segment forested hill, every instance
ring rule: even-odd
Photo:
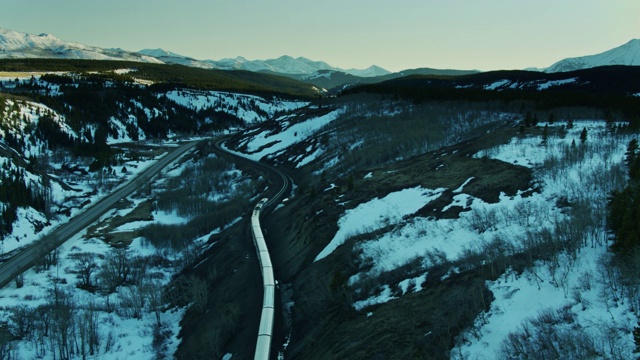
[[[412,75],[369,85],[365,85],[351,89],[351,93],[365,90],[407,88],[445,88],[468,89],[538,91],[545,90],[582,91],[618,93],[635,93],[640,92],[640,66],[605,66],[594,68],[561,73],[546,73],[533,71],[515,70],[502,70],[456,76],[432,75]]]
[[[90,178],[114,173],[116,166],[120,169],[124,156],[121,144],[149,140],[165,140],[183,135],[207,135],[235,128],[243,128],[257,122],[265,121],[277,115],[306,105],[311,93],[306,85],[285,78],[239,71],[228,72],[197,69],[174,65],[149,66],[139,63],[107,61],[45,60],[0,60],[0,207],[0,241],[13,233],[15,223],[19,223],[21,209],[32,207],[45,218],[52,212],[51,187],[48,175],[53,169]],[[48,220],[32,220],[36,234]],[[53,158],[57,159],[57,164],[49,166]]]
[[[245,93],[263,96],[273,96],[310,99],[319,97],[318,91],[313,86],[286,77],[268,74],[244,71],[234,71],[210,70],[177,65],[152,64],[126,61],[39,59],[38,59],[2,59],[0,63],[0,71],[51,72],[92,73],[108,73],[111,78],[124,81],[131,81],[136,80],[154,84],[159,87],[167,88],[175,87],[224,91]],[[134,69],[134,72],[113,72],[123,69]]]
[[[530,101],[537,109],[546,110],[561,106],[583,106],[600,108],[605,111],[622,113],[628,121],[635,123],[640,117],[640,66],[607,66],[562,73],[546,73],[530,71],[496,71],[460,76],[433,76],[415,75],[374,84],[358,86],[347,90],[346,93],[371,93],[388,94],[418,101],[433,100],[460,100],[483,101],[499,100],[504,101]]]

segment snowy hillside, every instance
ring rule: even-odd
[[[285,115],[277,118],[274,121],[278,129],[266,130],[259,128],[246,131],[243,135],[243,139],[236,148],[241,150],[244,155],[249,158],[257,161],[266,156],[271,157],[286,152],[290,147],[316,135],[323,127],[335,120],[343,113],[343,109],[335,109],[304,119],[296,118],[294,114]],[[298,163],[299,167],[313,160],[318,153],[316,152],[292,160]]]
[[[634,39],[623,45],[601,53],[593,55],[564,59],[557,62],[552,65],[545,70],[547,72],[564,72],[590,68],[601,66],[617,65],[640,66],[640,39]]]
[[[231,114],[241,119],[247,124],[254,124],[272,118],[276,113],[287,112],[306,106],[309,102],[283,100],[275,98],[267,99],[261,97],[250,95],[213,91],[180,90],[182,91],[171,91],[164,94],[170,100],[180,105],[187,107],[196,111],[211,109]]]
[[[623,158],[630,136],[615,135],[602,121],[577,121],[571,130],[556,122],[554,135],[546,139],[539,135],[514,138],[507,144],[476,153],[476,158],[491,158],[534,169],[536,189],[523,189],[515,196],[501,195],[498,203],[489,203],[466,193],[465,189],[475,182],[472,176],[455,189],[406,188],[372,199],[344,212],[338,223],[339,231],[314,261],[321,261],[330,255],[351,236],[376,233],[371,239],[356,243],[353,253],[359,255],[359,272],[348,280],[354,294],[353,308],[375,318],[378,306],[412,293],[423,291],[423,283],[429,278],[431,267],[450,264],[449,274],[495,262],[494,256],[531,254],[535,246],[558,249],[549,258],[536,260],[522,272],[511,269],[487,286],[495,298],[488,311],[479,315],[475,326],[461,335],[451,355],[453,359],[486,359],[527,357],[553,359],[553,351],[561,347],[566,358],[584,358],[585,354],[592,354],[597,358],[630,358],[634,347],[632,332],[638,321],[638,312],[633,299],[611,277],[609,243],[604,221],[607,198],[610,191],[622,185]],[[463,209],[458,218],[412,216],[422,207],[437,207],[442,214],[454,206]],[[407,278],[395,278],[393,282],[382,282],[371,288],[371,278],[390,279],[390,274],[410,266],[413,270]],[[454,192],[453,202],[444,206],[438,201],[446,190]],[[579,138],[584,128],[589,135],[583,143]],[[373,171],[365,177],[373,181],[377,175]],[[562,348],[574,343],[572,349]],[[393,230],[380,233],[383,228]]]
[[[510,242],[515,248],[526,247],[528,242],[544,241],[545,234],[554,234],[562,241],[574,241],[575,245],[560,251],[550,259],[539,261],[522,273],[507,272],[488,286],[496,298],[489,310],[478,318],[475,326],[460,337],[452,356],[461,359],[493,359],[499,356],[516,356],[525,354],[541,357],[551,356],[552,352],[571,343],[576,344],[562,355],[572,359],[592,356],[599,358],[631,358],[634,347],[632,332],[638,321],[638,312],[632,297],[627,298],[611,281],[611,254],[608,250],[609,242],[604,219],[607,199],[611,191],[622,185],[618,177],[624,172],[623,161],[626,146],[631,137],[612,134],[603,122],[581,121],[563,137],[552,137],[546,144],[540,137],[529,137],[477,154],[516,164],[524,164],[535,169],[542,192],[526,199],[525,206],[509,205],[508,200],[500,203],[514,210],[520,219],[526,221],[522,229],[503,227],[507,233],[497,236]],[[562,198],[574,203],[572,211],[568,213],[557,206]],[[584,128],[590,136],[583,143],[578,139]],[[555,201],[556,206],[550,206],[550,200]],[[593,179],[604,179],[598,183]],[[487,233],[485,242],[490,241]]]
[[[311,255],[304,253],[310,263],[303,268],[310,273],[292,281],[300,295],[293,306],[305,315],[320,303],[298,305],[307,297],[322,296],[321,289],[316,293],[302,284],[326,273],[327,282],[345,281],[345,290],[328,306],[347,304],[354,314],[344,310],[352,321],[336,316],[337,331],[386,324],[392,316],[407,316],[408,308],[421,312],[420,303],[427,303],[449,286],[464,293],[461,307],[478,309],[464,330],[453,337],[447,355],[454,359],[555,358],[552,351],[561,351],[568,358],[631,358],[634,347],[633,332],[639,317],[634,288],[626,289],[613,263],[606,223],[607,199],[612,190],[622,188],[626,182],[625,151],[634,134],[625,132],[623,123],[613,124],[600,120],[556,120],[553,124],[543,122],[521,134],[513,127],[501,141],[502,145],[490,145],[471,151],[473,144],[457,145],[405,160],[405,165],[384,167],[374,162],[369,168],[331,172],[350,157],[372,157],[378,146],[373,144],[374,136],[359,129],[351,139],[336,131],[361,120],[375,134],[373,119],[383,114],[355,117],[348,107],[331,110],[327,107],[311,116],[292,114],[244,132],[232,147],[250,157],[327,178],[316,187],[296,195],[280,208],[282,219],[300,215],[300,224],[316,224],[307,239],[295,222],[286,231],[295,233],[290,243],[275,246],[277,251],[286,251],[288,246],[308,241]],[[533,177],[517,189],[496,191],[495,200],[479,189],[486,185],[496,161],[511,169],[525,169]],[[379,110],[395,120],[387,123],[406,128],[410,111],[391,101],[379,109],[362,103],[362,112]],[[415,316],[416,338],[438,337],[446,321],[434,324],[429,316]],[[484,114],[473,125],[475,133],[491,119],[508,124],[515,114]],[[464,288],[472,274],[479,274],[486,298]],[[455,164],[458,160],[479,168],[462,176]],[[491,179],[497,189],[506,189],[512,178]],[[431,186],[415,184],[435,177],[442,180]],[[539,82],[538,88],[559,86],[562,82]],[[299,338],[297,352],[311,344]],[[466,122],[457,120],[446,125],[449,130]],[[408,186],[393,181],[408,178]],[[434,114],[434,106],[424,113]],[[408,146],[401,153],[408,157]],[[404,161],[394,156],[395,164]],[[394,106],[399,116],[393,118]]]
[[[190,117],[194,120],[185,125],[195,130],[204,131],[221,131],[228,126],[241,127],[265,121],[275,116],[308,105],[303,101],[284,100],[276,97],[267,97],[216,91],[172,90],[142,97],[125,93],[136,94],[147,85],[106,82],[107,86],[113,89],[120,87],[124,94],[114,91],[120,97],[111,99],[115,106],[108,108],[108,113],[102,114],[103,122],[98,121],[97,117],[90,118],[82,117],[80,121],[72,121],[75,127],[72,131],[64,113],[73,114],[74,108],[93,106],[84,102],[75,103],[75,98],[83,96],[74,83],[68,84],[45,81],[41,74],[27,75],[0,78],[0,89],[14,90],[25,87],[37,87],[40,92],[55,97],[68,98],[69,106],[63,107],[51,118],[62,126],[64,132],[76,140],[79,134],[84,134],[83,141],[94,139],[96,135],[106,131],[105,142],[111,144],[143,140],[159,135],[155,130],[159,127],[168,135],[174,136],[173,125],[165,118],[171,114]],[[37,129],[39,116],[56,112],[40,104],[30,104],[38,115],[32,118],[27,115],[17,114],[15,116],[25,120],[21,126],[30,129]],[[16,127],[14,132],[28,138],[36,135]],[[61,74],[57,76],[80,82],[82,78],[74,78],[71,74]],[[25,154],[31,154],[32,141],[25,141]],[[116,73],[133,73],[132,69],[120,69]],[[94,84],[94,90],[98,92],[103,90]],[[13,132],[5,136],[12,137]]]
[[[0,103],[0,118],[4,120],[0,125],[0,163],[4,166],[0,173],[6,183],[8,179],[21,181],[27,184],[33,198],[45,197],[45,204],[39,207],[21,206],[17,208],[13,221],[7,224],[5,217],[3,225],[13,229],[8,234],[0,233],[0,254],[5,254],[30,244],[41,236],[42,232],[48,232],[69,216],[77,214],[93,187],[100,187],[102,191],[106,191],[130,177],[133,171],[115,173],[112,168],[106,176],[100,172],[89,175],[86,170],[90,165],[91,159],[72,159],[59,148],[64,141],[79,141],[80,136],[66,123],[66,118],[44,105],[32,102],[6,99]],[[120,164],[138,172],[144,168],[139,162]],[[12,208],[16,204],[4,203],[0,200],[0,207],[5,211]],[[40,169],[36,169],[32,164],[39,164]],[[43,138],[43,134],[47,134],[48,139]],[[46,168],[48,172],[43,172],[42,168]]]

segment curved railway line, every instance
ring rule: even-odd
[[[268,360],[271,352],[271,342],[273,335],[273,330],[275,311],[275,280],[271,260],[265,240],[261,228],[259,220],[262,208],[266,206],[268,199],[264,197],[255,207],[251,218],[252,234],[255,247],[261,270],[263,282],[263,302],[254,360]]]
[[[236,162],[241,162],[259,169],[261,171],[270,174],[271,179],[280,179],[282,184],[279,188],[275,187],[267,191],[268,197],[262,198],[253,210],[251,218],[251,224],[252,236],[262,274],[263,284],[263,302],[260,322],[258,330],[258,335],[254,360],[266,360],[270,359],[272,342],[274,335],[276,286],[273,267],[264,236],[260,224],[260,217],[264,215],[265,210],[286,196],[292,190],[292,181],[288,175],[271,166],[248,158],[240,154],[228,151],[223,145],[227,138],[218,139],[214,144],[214,148],[220,152],[232,157]]]

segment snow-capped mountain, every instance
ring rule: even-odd
[[[130,52],[120,49],[107,49],[61,40],[50,34],[44,34],[37,35],[13,31],[8,29],[0,28],[0,59],[5,58],[50,58],[73,59],[112,60],[123,60],[156,63],[163,63],[157,58]]]
[[[205,61],[198,60],[187,56],[182,55],[169,51],[159,48],[156,49],[144,49],[137,52],[140,55],[152,57],[166,64],[177,64],[186,66],[193,67],[208,69],[214,69],[218,67]]]
[[[607,51],[598,54],[572,58],[566,58],[555,63],[545,70],[547,72],[564,72],[596,67],[598,66],[617,65],[640,66],[640,39],[633,39],[625,44]]]
[[[183,65],[210,69],[231,70],[242,70],[256,72],[267,72],[288,75],[313,76],[319,72],[334,71],[360,77],[376,77],[390,74],[392,73],[378,66],[373,65],[365,69],[342,69],[331,65],[323,61],[317,61],[302,57],[295,58],[287,55],[274,59],[258,60],[250,60],[244,57],[240,56],[233,58],[226,58],[218,60],[198,60],[163,49],[145,49],[137,52],[140,54],[154,57],[165,63],[172,64],[179,64]]]
[[[390,72],[375,65],[365,69],[353,69],[345,70],[330,65],[322,61],[316,61],[301,57],[295,58],[285,55],[276,59],[258,60],[249,60],[243,57],[230,58],[218,60],[199,60],[162,49],[146,49],[136,52],[132,52],[121,49],[106,49],[62,40],[50,34],[44,34],[36,35],[0,28],[0,59],[21,58],[49,58],[70,59],[121,60],[155,63],[175,64],[208,69],[235,70],[243,70],[257,72],[270,72],[284,74],[308,75],[321,70],[331,70],[340,71],[362,77],[369,77],[389,74]]]
[[[176,57],[189,58],[189,57],[182,55],[169,51],[159,48],[155,48],[157,49],[144,49],[136,52],[140,54],[158,58],[164,57],[168,57],[172,58]]]
[[[349,74],[361,77],[374,77],[387,75],[392,73],[388,71],[387,70],[375,65],[373,65],[365,69],[360,70],[356,69],[350,69],[343,71]]]
[[[390,72],[380,67],[373,65],[366,69],[347,69],[347,70],[332,66],[325,62],[321,61],[316,61],[303,57],[294,58],[288,55],[284,55],[276,59],[258,60],[249,60],[243,57],[237,57],[232,59],[210,60],[204,60],[218,69],[233,70],[262,71],[284,74],[307,75],[313,74],[319,71],[326,70],[338,71],[357,76],[364,77],[372,77],[390,74]]]

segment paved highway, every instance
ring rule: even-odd
[[[143,186],[163,169],[195,146],[197,142],[192,141],[173,149],[166,155],[129,182],[119,188],[113,193],[102,199],[66,223],[57,228],[37,242],[26,248],[4,263],[0,264],[0,287],[4,287],[14,278],[40,261],[45,255],[59,246],[71,237],[95,221],[117,202]]]

